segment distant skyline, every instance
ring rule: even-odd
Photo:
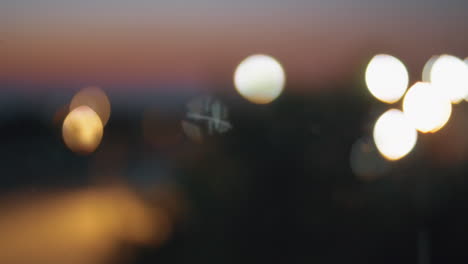
[[[356,65],[376,52],[392,53],[407,63],[413,76],[418,76],[424,63],[431,55],[439,53],[450,53],[461,57],[468,56],[468,2],[459,0],[439,1],[408,0],[386,1],[357,0],[353,1],[324,0],[316,1],[297,0],[285,1],[252,0],[228,1],[203,0],[191,1],[156,1],[142,0],[130,1],[90,0],[65,2],[53,0],[8,0],[0,5],[0,89],[4,83],[42,83],[93,82],[115,84],[142,84],[190,80],[209,83],[230,82],[234,68],[245,57],[254,53],[268,53],[278,58],[286,68],[288,80],[303,83],[328,81],[357,72]]]

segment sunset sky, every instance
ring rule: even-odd
[[[205,85],[231,82],[233,69],[243,58],[254,53],[265,53],[273,55],[281,61],[286,69],[289,80],[299,83],[319,83],[338,79],[357,72],[361,63],[377,52],[390,53],[405,61],[412,76],[418,76],[426,60],[434,54],[449,53],[462,57],[468,56],[468,2],[461,0],[398,0],[394,1],[374,0],[359,0],[349,1],[329,0],[311,1],[301,0],[281,1],[257,0],[219,1],[211,0],[173,1],[125,0],[71,1],[43,0],[7,0],[0,4],[0,89],[16,86],[46,87],[58,84],[94,83],[106,85],[132,85],[143,88],[152,84],[189,82]]]

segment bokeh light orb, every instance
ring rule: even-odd
[[[442,91],[447,94],[450,99],[452,103],[458,103],[462,100],[468,96],[468,67],[466,63],[460,59],[454,56],[448,55],[441,55],[434,63],[432,66],[430,77],[432,84]]]
[[[466,57],[464,61],[468,68],[468,56],[467,59]],[[465,96],[465,101],[468,101],[468,95],[466,98]]]
[[[383,157],[392,161],[398,160],[406,156],[414,147],[417,141],[417,132],[404,114],[404,113],[396,109],[390,109],[379,117],[375,124],[373,132],[373,136],[376,147]]]
[[[431,74],[432,68],[435,62],[440,57],[437,55],[433,56],[426,62],[426,63],[423,68],[422,75],[422,81],[425,82],[430,82],[431,80]]]
[[[93,109],[100,118],[102,122],[103,126],[105,126],[110,118],[111,110],[111,106],[108,98],[105,92],[99,87],[91,86],[92,87],[87,87],[78,92],[72,99],[69,107],[70,111],[80,106],[85,105]]]
[[[404,94],[408,86],[409,79],[408,72],[404,64],[399,59],[390,55],[380,54],[373,57],[366,68],[365,78],[368,89],[373,96],[379,100],[386,103],[394,103],[400,99]]]
[[[403,101],[403,111],[413,126],[418,130],[424,133],[432,132],[433,133],[441,129],[449,120],[452,112],[452,105],[450,99],[443,93],[432,85],[430,83],[418,82],[409,89]]]
[[[277,60],[270,56],[258,54],[250,56],[241,62],[235,71],[234,78],[234,83],[236,88],[240,95],[241,95],[252,103],[261,104],[267,104],[272,102],[280,95],[284,88],[286,79],[285,73],[283,67]]]
[[[201,143],[205,138],[216,135],[220,135],[226,133],[232,129],[232,125],[229,119],[229,109],[222,101],[212,96],[200,96],[192,99],[187,103],[187,110],[185,119],[181,121],[182,128],[186,136],[194,142]]]
[[[64,120],[62,130],[62,134],[65,144],[74,152],[81,154],[88,154],[94,152],[101,142],[103,134],[103,126],[101,120],[94,110],[87,106],[79,106],[70,112]]]

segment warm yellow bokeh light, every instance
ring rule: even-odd
[[[458,103],[462,100],[468,96],[468,66],[460,59],[456,57],[449,55],[441,55],[434,63],[432,67],[430,76],[431,78],[431,83],[437,88],[444,92],[450,99],[452,103]]]
[[[417,139],[417,132],[406,117],[400,110],[390,109],[379,117],[374,126],[373,136],[375,144],[379,152],[388,160],[397,160],[402,158],[408,154],[415,146]]]
[[[80,106],[85,105],[91,108],[97,113],[101,120],[104,126],[106,125],[110,117],[111,109],[110,103],[108,98],[104,91],[98,87],[87,87],[83,89],[76,94],[71,101],[69,109],[71,111],[76,108]]]
[[[89,187],[85,189],[65,192],[48,192],[13,196],[0,200],[0,207],[3,211],[0,215],[0,263],[39,263],[56,264],[71,263],[76,264],[109,263],[109,259],[119,259],[121,244],[160,246],[169,239],[173,231],[173,220],[168,210],[155,203],[141,197],[127,186],[113,186]]]
[[[400,99],[404,94],[408,86],[409,79],[407,70],[404,64],[398,59],[392,56],[384,54],[380,54],[373,57],[369,63],[366,70],[365,77],[367,86],[371,94],[380,101],[387,103],[394,103]]]
[[[450,118],[452,110],[452,105],[448,97],[429,83],[419,82],[410,88],[405,96],[403,103],[403,111],[413,126],[418,130],[424,133],[432,132],[433,133],[439,130],[447,123]]]
[[[103,126],[100,118],[89,106],[79,106],[70,112],[64,120],[62,130],[63,138],[65,143],[72,151],[83,154],[88,154],[94,151],[100,143],[103,135]]]
[[[435,62],[439,57],[440,56],[437,55],[433,56],[428,60],[424,66],[422,73],[422,81],[425,82],[430,82],[431,80],[431,74],[432,68]]]
[[[268,104],[277,98],[283,90],[286,78],[284,70],[280,63],[272,57],[265,55],[252,55],[241,62],[237,68],[234,75],[234,83],[237,90],[243,97],[252,102],[258,104]]]

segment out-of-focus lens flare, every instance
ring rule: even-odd
[[[424,66],[422,73],[422,81],[425,82],[431,82],[431,74],[432,68],[435,62],[435,61],[440,57],[436,55],[434,56],[433,56],[428,60]]]
[[[448,55],[441,55],[434,63],[432,67],[430,75],[431,83],[436,87],[446,93],[450,99],[452,103],[458,103],[462,100],[468,96],[468,66],[460,59],[454,56]]]
[[[370,181],[375,180],[382,176],[388,171],[390,167],[388,162],[383,159],[379,154],[373,143],[371,139],[363,138],[355,142],[352,147],[350,157],[350,162],[351,168],[353,172],[357,178],[363,181]]]
[[[394,160],[398,160],[406,156],[414,147],[417,141],[417,132],[404,114],[404,113],[399,110],[394,109],[390,109],[379,117],[375,124],[373,134],[374,141],[376,146],[379,151],[386,159],[394,161]]]
[[[80,106],[85,105],[89,107],[95,111],[101,119],[103,126],[105,126],[110,118],[111,108],[109,100],[107,96],[103,90],[98,87],[87,87],[78,92],[72,99],[70,105],[70,111]]]
[[[268,104],[275,100],[282,93],[286,79],[284,69],[278,61],[272,57],[265,55],[251,55],[240,63],[235,71],[234,78],[234,83],[237,90],[242,96],[251,102],[258,104]]]
[[[373,96],[379,100],[386,103],[394,103],[400,99],[404,94],[408,86],[409,79],[408,72],[404,64],[398,59],[390,55],[380,54],[372,58],[367,67],[365,75],[366,82],[368,89]]]
[[[119,253],[118,249],[122,242],[134,244],[148,244],[159,245],[167,239],[173,230],[172,220],[165,210],[154,207],[124,186],[94,188],[70,193],[57,193],[53,195],[37,195],[28,199],[23,198],[17,199],[12,198],[2,201],[0,219],[0,263],[44,263],[59,264],[63,263],[86,264],[92,263],[97,264],[107,263],[110,257]]]
[[[452,112],[452,105],[448,97],[438,89],[429,83],[418,82],[410,88],[405,97],[403,103],[403,111],[413,126],[418,130],[424,133],[432,132],[433,133],[441,129],[449,120]]]
[[[62,130],[62,134],[65,144],[74,152],[82,154],[88,154],[94,152],[100,143],[103,135],[103,126],[100,118],[89,106],[81,106],[76,108],[68,114],[63,123]]]
[[[228,108],[226,105],[216,98],[211,96],[201,96],[190,100],[187,106],[187,111],[185,119],[181,123],[183,131],[188,138],[198,143],[202,142],[205,137],[217,134],[224,134],[233,128],[229,120],[229,113]]]
[[[466,57],[464,61],[468,68],[468,56],[467,59]],[[468,101],[468,95],[466,98],[465,96],[465,101]]]

